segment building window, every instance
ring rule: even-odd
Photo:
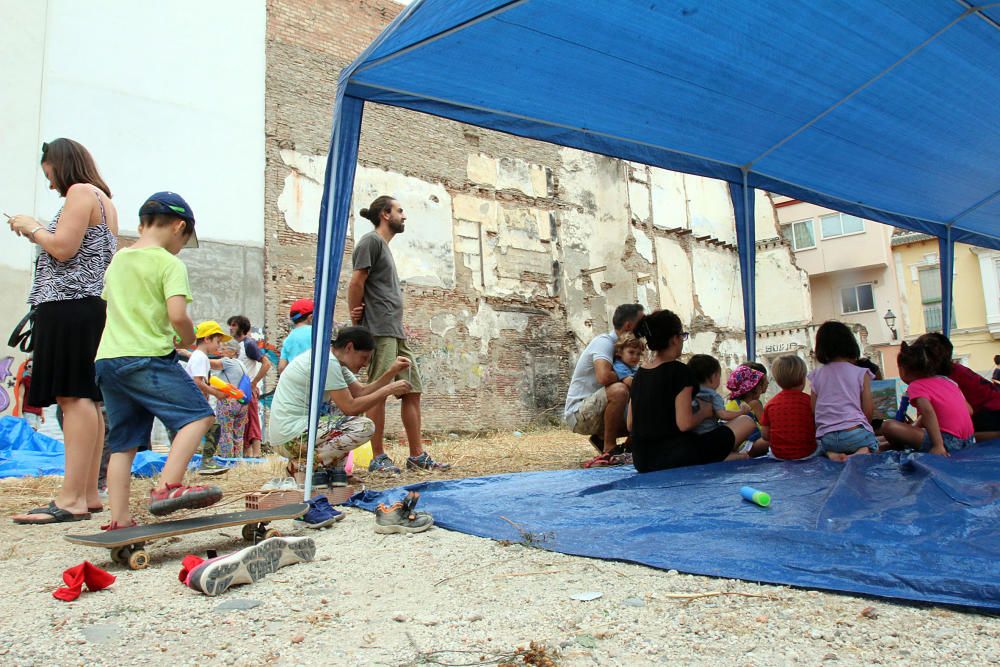
[[[943,331],[943,320],[941,282],[939,267],[926,267],[919,269],[918,274],[924,318],[925,331]],[[957,328],[953,304],[951,316],[951,328]]]
[[[827,239],[864,232],[864,220],[855,216],[841,213],[835,213],[820,217],[822,236],[823,239]]]
[[[871,311],[875,310],[873,294],[873,288],[871,283],[867,283],[844,288],[840,289],[842,307],[841,314],[847,314]]]
[[[793,222],[782,226],[782,233],[784,237],[792,246],[795,251],[813,248],[816,246],[815,240],[813,222],[810,218],[806,220]]]

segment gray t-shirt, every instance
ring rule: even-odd
[[[607,334],[600,334],[591,341],[582,352],[575,368],[568,390],[565,404],[564,419],[569,419],[579,408],[583,401],[603,386],[596,378],[594,361],[598,359],[607,361],[609,365],[613,363],[614,355],[614,345],[618,338],[614,332]]]
[[[389,336],[401,339],[405,338],[402,321],[403,307],[402,292],[393,258],[387,242],[376,232],[372,231],[361,238],[355,245],[352,256],[354,270],[369,270],[364,290],[364,314],[362,323],[374,336]]]

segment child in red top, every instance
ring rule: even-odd
[[[936,373],[933,356],[927,348],[918,344],[910,346],[903,342],[897,361],[901,379],[908,384],[907,391],[911,404],[915,406],[919,416],[914,426],[890,419],[883,423],[882,432],[892,447],[899,448],[908,448],[946,456],[952,452],[970,447],[976,444],[971,416],[972,410],[958,386],[951,380]]]
[[[816,430],[812,409],[810,396],[804,392],[807,370],[805,362],[796,355],[784,355],[774,361],[771,368],[772,375],[782,390],[765,405],[760,424],[763,438],[770,442],[770,454],[775,458],[783,460],[791,460],[807,458],[815,454],[817,449]]]

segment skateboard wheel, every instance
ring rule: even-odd
[[[282,533],[276,529],[268,529],[264,534],[264,539],[269,539],[273,537],[281,537]]]
[[[127,545],[123,547],[118,547],[111,549],[111,557],[113,562],[120,565],[124,565],[128,564],[129,554],[130,549]]]
[[[147,553],[143,550],[140,549],[132,552],[128,558],[128,565],[133,570],[138,570],[145,569],[148,565],[149,561]]]
[[[250,524],[245,524],[242,529],[242,538],[248,542],[255,543],[256,539],[256,529],[254,525]]]

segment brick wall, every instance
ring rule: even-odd
[[[677,309],[692,329],[691,351],[716,353],[731,368],[743,350],[738,286],[731,207],[725,185],[514,137],[400,109],[367,104],[364,112],[359,155],[359,176],[352,211],[367,205],[371,189],[386,188],[412,213],[405,234],[392,242],[398,265],[409,260],[417,279],[404,284],[405,324],[424,373],[424,427],[434,431],[512,428],[560,415],[576,352],[595,334],[608,330],[610,313],[617,304],[636,301]],[[390,0],[270,0],[268,4],[266,117],[265,242],[266,327],[270,339],[278,341],[286,335],[288,304],[313,293],[317,211],[313,211],[328,147],[335,88],[340,69],[354,59],[403,8]],[[808,281],[792,263],[789,251],[777,241],[776,291],[808,289]],[[437,226],[428,255],[439,261],[431,270],[405,254],[405,248],[435,214]],[[348,239],[335,319],[346,322],[346,284],[354,238]],[[398,406],[390,400],[388,432],[398,431]],[[808,322],[810,315],[792,311],[775,322]],[[438,283],[426,280],[428,272],[441,274]],[[790,305],[809,299],[788,298]]]
[[[424,421],[429,430],[469,430],[522,424],[557,412],[564,398],[566,378],[570,371],[566,345],[574,342],[563,321],[551,315],[561,307],[555,299],[539,305],[518,300],[482,298],[461,275],[454,290],[406,286],[406,325],[428,374],[434,373],[424,396]],[[267,52],[265,221],[266,325],[270,339],[281,339],[287,332],[287,308],[292,300],[313,295],[316,235],[294,232],[285,222],[276,205],[289,169],[279,155],[281,148],[311,155],[326,155],[330,134],[332,102],[340,69],[360,53],[402,8],[389,0],[271,0],[268,4]],[[557,147],[526,141],[403,110],[367,104],[363,123],[359,163],[444,184],[450,194],[477,190],[466,176],[469,152],[482,151],[496,156],[513,155],[542,165],[558,163]],[[462,310],[475,313],[481,299],[497,310],[527,311],[524,331],[507,331],[481,354],[481,343],[460,325],[442,337],[414,323],[428,323],[437,313]],[[346,321],[345,279],[348,275],[353,239],[349,238],[335,320]],[[355,202],[354,210],[368,203]],[[395,411],[390,401],[390,420]]]

